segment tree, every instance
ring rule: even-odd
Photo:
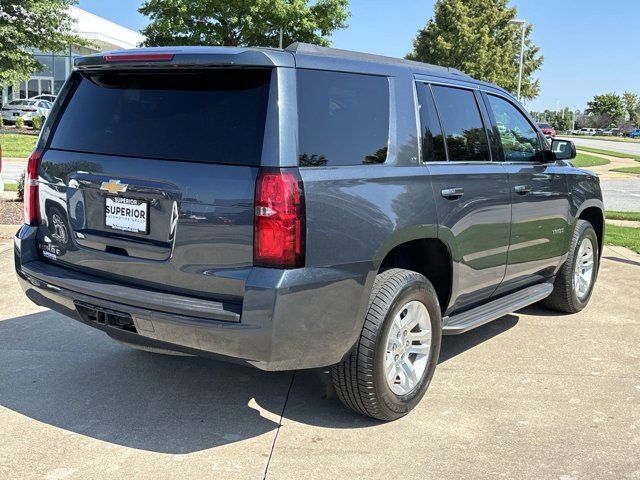
[[[638,124],[640,109],[640,99],[637,94],[631,92],[625,91],[622,95],[622,101],[626,116],[629,123],[634,126]]]
[[[596,128],[600,128],[605,126],[616,125],[624,118],[624,109],[622,100],[620,96],[614,93],[607,93],[600,95],[595,95],[593,99],[587,103],[587,107],[586,112],[594,117],[599,119],[596,123],[598,124]]]
[[[87,45],[86,41],[71,33],[73,25],[73,20],[68,11],[69,6],[75,4],[77,0],[0,0],[0,84],[14,84],[28,79],[33,72],[40,70],[44,67],[33,57],[32,50],[37,49],[44,52],[57,52],[62,50],[71,43],[79,45]]]
[[[147,38],[145,46],[189,45],[267,46],[278,47],[280,42],[280,32],[282,28],[283,46],[296,41],[308,42],[323,45],[329,45],[328,36],[337,29],[346,28],[346,20],[349,15],[348,8],[348,0],[318,0],[310,6],[308,0],[147,0],[138,11],[151,19],[150,24],[141,31]]]
[[[508,0],[438,0],[435,5],[434,18],[430,19],[414,40],[413,50],[406,58],[428,63],[457,68],[478,79],[498,84],[509,91],[517,93],[518,74],[521,39],[521,26],[508,23],[516,17],[517,11],[515,7],[507,7]],[[529,37],[532,29],[528,24],[525,28],[525,45],[521,96],[526,99],[533,99],[539,94],[539,81],[533,78],[533,73],[539,69],[543,61],[543,57],[539,55],[539,47],[533,45]]]

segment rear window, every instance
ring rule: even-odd
[[[552,127],[548,124],[544,123],[538,123],[538,126],[541,128],[543,128],[548,129]]]
[[[386,159],[389,129],[389,84],[386,77],[324,71],[306,70],[302,69],[297,71],[299,132],[299,165],[308,167],[323,166],[336,166],[385,163]]]
[[[83,74],[75,73],[71,85],[71,91],[51,141],[50,148],[95,153],[164,159],[247,165],[260,165],[271,70],[227,70],[168,72],[106,72]]]

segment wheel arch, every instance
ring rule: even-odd
[[[436,292],[442,314],[446,311],[451,298],[453,286],[453,270],[452,257],[449,247],[440,238],[433,237],[424,237],[406,238],[401,242],[396,243],[386,249],[377,266],[378,272],[392,268],[400,268],[415,271],[425,276],[432,284]]]
[[[576,217],[576,222],[574,222],[574,230],[578,220],[584,220],[590,223],[595,230],[598,241],[598,263],[602,255],[602,249],[604,244],[605,220],[604,211],[600,205],[591,205],[587,204],[579,211]]]

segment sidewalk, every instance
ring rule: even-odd
[[[636,167],[640,166],[640,163],[631,158],[623,158],[597,153],[582,151],[584,154],[595,157],[602,158],[609,160],[609,164],[590,167],[586,167],[586,169],[594,172],[602,179],[629,178],[637,177],[636,175],[610,171],[613,169],[627,167]],[[581,152],[578,146],[578,152]]]

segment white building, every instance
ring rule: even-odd
[[[42,71],[34,73],[28,81],[12,86],[3,86],[1,103],[20,98],[28,98],[41,94],[57,94],[71,71],[74,57],[105,51],[119,49],[134,48],[144,41],[144,36],[137,32],[76,7],[70,6],[70,14],[76,21],[74,29],[76,34],[91,43],[90,48],[70,45],[62,52],[57,53],[34,51],[34,55],[44,67]]]

